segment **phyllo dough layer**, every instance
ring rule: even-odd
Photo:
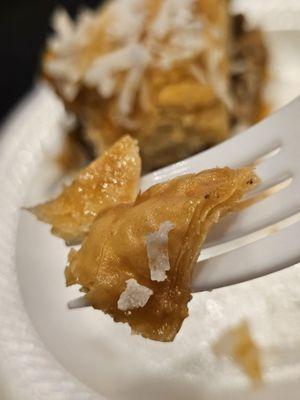
[[[117,142],[101,156],[85,168],[79,172],[77,177],[70,186],[65,187],[61,194],[55,199],[29,209],[40,220],[52,225],[52,233],[62,238],[69,244],[73,244],[80,243],[88,232],[90,227],[98,213],[109,208],[121,203],[129,203],[134,201],[137,195],[141,170],[141,162],[137,142],[129,136],[125,136]]]
[[[92,226],[79,251],[71,250],[69,257],[69,263],[66,269],[67,285],[80,284],[88,300],[93,307],[111,315],[115,321],[128,323],[134,332],[151,339],[162,341],[172,341],[175,337],[188,313],[188,303],[191,298],[191,275],[202,245],[211,226],[219,221],[222,216],[241,207],[241,199],[246,192],[257,183],[258,179],[251,168],[235,170],[227,168],[218,168],[195,174],[182,176],[165,183],[154,186],[139,196],[135,203],[118,206],[99,215]]]

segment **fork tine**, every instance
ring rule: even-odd
[[[298,98],[275,114],[247,131],[207,151],[178,163],[154,172],[143,177],[141,183],[141,189],[144,190],[153,185],[186,173],[198,172],[203,169],[227,165],[233,167],[239,167],[248,164],[257,164],[258,175],[262,178],[265,186],[261,189],[276,193],[253,206],[237,216],[224,218],[224,223],[217,226],[221,234],[214,233],[207,242],[209,246],[204,249],[201,257],[206,261],[199,262],[195,269],[192,286],[194,291],[210,289],[241,282],[274,272],[294,264],[300,261],[300,249],[299,245],[300,227],[300,169],[298,149],[295,145],[295,136],[299,136],[300,96]],[[84,306],[81,298],[69,303],[69,308],[77,308],[79,303]]]
[[[281,149],[279,141],[274,144],[274,138],[267,138],[263,141],[266,143],[260,143],[260,149],[252,148],[246,150],[244,143],[236,143],[236,136],[226,142],[216,146],[211,149],[202,152],[185,160],[164,168],[157,170],[142,177],[140,186],[142,191],[147,189],[154,184],[160,183],[184,174],[195,173],[205,169],[228,166],[233,168],[237,168],[248,165],[256,165],[268,160],[279,154]],[[242,146],[237,156],[232,157],[232,152],[233,148],[237,147]],[[249,131],[248,131],[240,135],[243,136],[248,136]],[[229,149],[224,148],[226,144],[230,144]],[[229,150],[231,157],[230,159],[227,154]]]
[[[72,310],[73,309],[78,309],[83,308],[91,306],[90,305],[87,300],[85,296],[81,296],[83,297],[76,298],[68,302],[67,305],[68,309]]]
[[[212,230],[205,244],[205,247],[211,247],[227,241],[242,237],[254,231],[260,230],[264,227],[272,225],[278,221],[285,219],[289,215],[297,211],[300,205],[300,197],[297,190],[298,186],[294,180],[291,183],[291,178],[288,178],[278,183],[280,190],[247,208],[238,214],[230,214],[224,217]]]
[[[141,189],[144,190],[156,183],[164,181],[186,173],[198,172],[203,169],[226,165],[234,167],[245,165],[245,163],[252,163],[268,154],[273,155],[277,153],[276,148],[280,147],[289,140],[293,149],[293,137],[298,134],[298,124],[300,112],[300,96],[296,100],[281,109],[268,118],[244,132],[208,150],[175,164],[146,175],[142,178],[141,185]]]
[[[276,227],[272,227],[273,233],[270,230],[270,235],[260,240],[220,256],[213,257],[206,261],[198,263],[195,269],[192,286],[194,291],[208,290],[245,281],[259,277],[279,270],[292,265],[300,261],[300,248],[299,244],[300,230],[300,222],[298,222],[276,233]],[[300,211],[298,217],[300,216]]]

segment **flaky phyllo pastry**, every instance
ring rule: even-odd
[[[267,61],[266,51],[261,33],[257,30],[248,31],[244,20],[234,18],[229,12],[230,0],[113,0],[94,11],[86,10],[81,13],[76,21],[71,20],[67,13],[61,10],[56,13],[53,20],[54,35],[49,39],[43,62],[43,74],[69,109],[76,115],[83,129],[85,139],[93,145],[95,154],[99,154],[127,132],[139,140],[144,170],[151,170],[184,158],[227,138],[235,123],[250,124],[257,120],[260,113]]]
[[[227,168],[218,168],[195,174],[182,176],[165,183],[156,185],[139,195],[134,203],[119,205],[99,214],[92,226],[79,251],[71,250],[68,265],[65,272],[67,285],[79,284],[86,295],[88,301],[93,307],[111,315],[115,321],[128,323],[133,332],[154,340],[165,341],[172,341],[175,337],[188,313],[188,303],[191,298],[191,275],[202,245],[212,225],[218,222],[221,217],[229,212],[237,210],[245,205],[241,200],[244,194],[257,183],[258,179],[251,168],[235,170]]]
[[[70,186],[65,187],[61,194],[55,199],[29,209],[36,215],[38,219],[52,225],[52,233],[62,238],[69,244],[73,244],[80,243],[88,232],[96,216],[101,212],[120,203],[129,203],[134,201],[137,195],[141,170],[141,162],[137,142],[129,136],[124,136],[102,155],[85,168],[79,172],[77,177]]]

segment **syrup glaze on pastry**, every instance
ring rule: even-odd
[[[121,203],[129,203],[134,201],[137,195],[141,170],[141,163],[137,141],[128,136],[124,136],[101,156],[81,171],[71,185],[64,188],[63,192],[55,199],[28,209],[40,220],[52,225],[52,233],[62,238],[69,244],[73,244],[80,243],[88,232],[91,225],[98,214],[102,211]]]
[[[92,306],[111,315],[115,321],[128,323],[133,331],[153,340],[172,341],[175,337],[188,313],[187,305],[191,298],[191,275],[202,245],[211,226],[219,221],[220,217],[229,212],[238,210],[242,206],[241,197],[257,183],[258,179],[250,167],[237,170],[224,168],[209,170],[196,174],[182,176],[162,184],[155,185],[139,196],[135,203],[117,206],[98,215],[79,251],[71,250],[68,265],[65,272],[67,285],[79,284],[86,295],[87,299]],[[167,251],[163,253],[169,257],[169,267],[161,269],[165,275],[153,276],[153,255],[157,249],[157,240],[160,236],[162,249],[167,243]],[[151,258],[149,252],[149,236],[157,233]],[[119,306],[121,298],[121,304],[129,304],[128,308]],[[161,261],[158,254],[157,263]]]

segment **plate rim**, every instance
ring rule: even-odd
[[[59,400],[64,399],[69,400],[104,400],[102,396],[86,386],[66,370],[54,357],[48,349],[36,331],[31,321],[24,305],[18,279],[15,260],[17,231],[20,213],[27,185],[41,159],[41,151],[49,139],[49,132],[46,128],[42,131],[29,132],[25,129],[14,129],[18,126],[22,127],[28,116],[28,112],[36,106],[42,107],[56,108],[62,120],[57,123],[63,123],[62,118],[64,114],[64,108],[45,84],[37,84],[33,91],[29,93],[11,113],[1,128],[0,155],[0,181],[2,190],[0,194],[0,218],[2,222],[0,228],[0,318],[1,322],[0,341],[1,372],[8,391],[11,392],[10,381],[12,376],[15,393],[22,393],[23,399],[32,399]],[[3,160],[3,154],[8,154]],[[15,373],[22,370],[22,374]]]

